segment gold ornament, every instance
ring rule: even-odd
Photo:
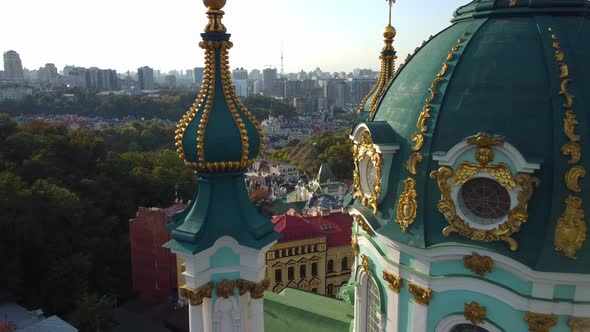
[[[495,241],[503,241],[508,243],[512,251],[518,250],[518,243],[510,236],[520,230],[521,224],[528,220],[528,215],[526,212],[526,205],[531,197],[534,189],[539,184],[539,180],[527,174],[520,173],[514,178],[516,183],[522,187],[521,191],[517,194],[517,204],[508,214],[507,220],[500,224],[496,228],[489,230],[483,230],[474,228],[459,217],[457,213],[455,203],[451,196],[451,187],[449,181],[453,176],[453,170],[445,166],[431,173],[431,178],[437,180],[438,186],[441,193],[441,199],[437,206],[440,211],[450,225],[444,228],[443,235],[448,236],[453,233],[458,233],[462,236],[469,238],[476,241],[488,242]]]
[[[403,287],[403,280],[399,277],[385,271],[383,271],[383,279],[388,282],[388,288],[394,292],[398,294],[400,293],[401,287]]]
[[[417,173],[417,164],[421,163],[423,159],[423,157],[421,153],[415,152],[408,159],[407,164],[407,168],[410,173],[414,175],[418,174]]]
[[[509,7],[515,7],[517,3],[517,0],[510,0],[509,5]]]
[[[375,235],[370,227],[361,216],[357,215],[354,215],[353,218],[362,229],[370,236]]]
[[[226,0],[203,0],[203,4],[210,10],[218,10],[222,9],[225,5],[226,4]]]
[[[549,332],[551,328],[557,325],[557,316],[552,314],[543,314],[527,312],[525,316],[525,320],[529,326],[529,332]]]
[[[580,140],[582,136],[575,134],[575,128],[579,123],[574,112],[570,110],[566,111],[566,116],[564,120],[564,131],[565,135],[569,138],[571,142],[576,142]],[[563,153],[563,149],[562,147],[562,151]]]
[[[578,193],[582,191],[581,187],[579,185],[579,179],[585,177],[586,173],[586,169],[580,165],[576,165],[571,168],[565,175],[565,179],[566,187],[570,190]]]
[[[479,276],[483,276],[487,273],[491,272],[493,265],[493,261],[491,257],[487,256],[481,256],[477,253],[473,251],[472,255],[466,256],[465,255],[463,259],[464,263],[464,267],[472,271]]]
[[[234,294],[235,282],[227,280],[228,279],[223,279],[221,282],[216,285],[217,292],[216,292],[218,297],[227,298],[233,295]]]
[[[363,268],[367,274],[370,274],[370,263],[369,259],[366,255],[362,254],[361,257],[361,261]]]
[[[561,151],[564,156],[570,155],[572,159],[568,161],[568,164],[573,165],[574,165],[580,162],[581,158],[581,145],[573,141],[566,144],[562,147]]]
[[[210,282],[202,286],[197,289],[193,289],[189,287],[185,284],[186,285],[180,287],[179,293],[180,297],[188,301],[190,305],[195,306],[202,305],[204,298],[211,298],[212,296],[213,282]]]
[[[590,331],[590,318],[586,317],[584,318],[578,317],[570,317],[568,321],[568,325],[570,328],[572,332],[586,332]]]
[[[409,293],[413,295],[414,301],[420,304],[427,305],[428,305],[430,300],[432,296],[432,290],[427,288],[424,288],[413,283],[409,283],[408,285],[408,289]]]
[[[405,188],[404,192],[400,195],[397,208],[397,214],[396,223],[400,224],[401,227],[404,232],[408,230],[409,226],[413,223],[417,215],[417,195],[415,187],[417,182],[412,178],[408,178],[404,181],[405,183]]]
[[[243,279],[237,279],[237,285],[239,292],[240,296],[244,295],[246,292],[250,292],[251,299],[260,299],[264,297],[264,293],[268,288],[270,284],[270,280],[267,278],[258,283],[250,281]]]
[[[584,212],[582,209],[583,200],[579,197],[569,195],[564,202],[566,206],[564,214],[558,219],[554,240],[555,249],[558,253],[563,251],[564,255],[572,259],[576,259],[576,253],[582,248],[586,238],[587,227],[584,218]]]
[[[468,304],[466,302],[464,305],[464,315],[465,319],[476,325],[478,325],[484,322],[486,318],[487,311],[486,307],[480,305],[476,302],[472,302]]]
[[[381,178],[383,167],[383,159],[380,153],[378,153],[372,142],[371,134],[366,131],[362,133],[361,142],[353,144],[353,156],[355,167],[353,178],[353,185],[356,191],[355,190],[354,198],[359,198],[362,204],[373,209],[373,213],[377,213],[377,202],[382,191],[381,184]],[[366,158],[370,158],[369,162],[373,163],[373,166],[375,170],[375,179],[372,185],[372,193],[365,193],[362,187],[360,179],[360,170],[359,163],[363,161]]]

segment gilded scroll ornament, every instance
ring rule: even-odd
[[[366,255],[362,254],[361,255],[361,262],[364,270],[368,275],[370,272],[370,263],[369,259]]]
[[[411,139],[414,143],[414,145],[412,148],[413,151],[419,151],[423,145],[424,141],[424,137],[422,133],[421,132],[417,132],[412,135]]]
[[[564,132],[565,134],[571,142],[578,142],[581,138],[582,137],[576,134],[575,133],[575,129],[576,127],[579,123],[574,112],[570,110],[566,111],[566,116],[564,120]]]
[[[515,7],[517,3],[517,0],[510,0],[509,5],[509,7]]]
[[[185,284],[186,285],[180,287],[179,292],[180,297],[188,301],[190,305],[197,306],[203,303],[204,298],[212,298],[212,290],[214,285],[212,281],[202,286],[197,289],[193,289],[189,287]]]
[[[244,295],[246,292],[250,292],[251,299],[259,299],[263,298],[264,294],[270,284],[270,280],[267,278],[258,283],[250,281],[243,279],[237,279],[237,287],[239,291],[240,296]]]
[[[452,183],[456,186],[463,184],[474,176],[475,174],[483,172],[490,174],[497,182],[508,190],[511,190],[517,185],[508,166],[502,163],[491,166],[483,166],[466,162],[462,162],[457,168],[451,180]]]
[[[574,192],[578,193],[582,191],[581,187],[579,185],[580,178],[581,178],[585,177],[586,173],[586,169],[580,165],[576,165],[571,168],[570,169],[565,175],[565,182],[568,189]]]
[[[582,198],[570,195],[566,198],[565,203],[566,206],[564,214],[558,219],[554,240],[555,250],[564,253],[564,255],[572,259],[576,259],[576,253],[582,248],[586,238],[587,226],[584,220],[584,212],[582,209]]]
[[[590,331],[590,318],[586,317],[585,318],[579,317],[570,317],[568,321],[568,325],[570,328],[572,332],[586,332]]]
[[[571,156],[571,158],[568,162],[568,164],[573,165],[578,164],[581,160],[581,145],[575,142],[571,142],[566,144],[562,147],[561,151],[564,156]]]
[[[233,295],[234,293],[235,283],[234,281],[230,281],[224,278],[221,282],[216,284],[216,293],[218,297],[227,298]]]
[[[417,195],[415,187],[417,182],[412,178],[408,178],[404,181],[405,183],[405,188],[404,192],[400,195],[397,208],[397,214],[396,223],[400,224],[403,231],[407,231],[409,227],[414,221],[416,217],[417,213]]]
[[[355,167],[353,177],[353,185],[356,191],[355,190],[354,198],[358,198],[364,206],[372,207],[373,213],[377,213],[377,202],[382,191],[381,184],[381,178],[383,167],[383,159],[380,153],[378,153],[372,142],[371,134],[365,130],[361,136],[361,142],[353,144],[353,156]],[[359,165],[365,158],[369,158],[368,162],[372,163],[375,170],[375,178],[372,184],[372,191],[369,193],[364,192],[363,186],[361,184],[360,166]]]
[[[403,280],[398,276],[396,276],[391,273],[384,271],[383,272],[383,279],[388,282],[388,288],[392,291],[398,294],[399,294],[401,289],[403,286]]]
[[[549,332],[551,328],[557,325],[557,316],[553,314],[543,314],[527,312],[525,316],[525,321],[528,323],[530,332]]]
[[[487,256],[481,256],[477,253],[473,251],[472,255],[464,256],[463,260],[465,268],[470,270],[479,276],[483,276],[487,273],[491,272],[494,263],[491,257]]]
[[[413,283],[409,283],[408,285],[408,289],[409,293],[413,295],[413,297],[414,301],[420,304],[427,305],[428,305],[430,300],[432,296],[432,290],[427,288],[425,288]]]
[[[374,234],[372,229],[362,217],[358,215],[354,215],[353,218],[357,223],[367,234],[371,236]]]
[[[465,319],[476,325],[480,324],[484,322],[486,318],[487,310],[485,306],[481,306],[476,302],[468,303],[464,303],[464,315]]]
[[[566,104],[563,105],[563,108],[568,110],[573,108],[572,107],[574,102],[574,96],[569,93],[567,89],[567,85],[573,80],[570,79],[564,79],[561,83],[560,87],[561,87],[559,94],[563,96],[566,100]]]
[[[422,111],[419,116],[417,124],[417,128],[418,128],[420,132],[426,132],[428,128],[425,123],[430,117],[431,106],[429,105],[425,105]]]
[[[417,175],[417,165],[423,161],[423,157],[421,153],[415,152],[408,159],[407,164],[407,168],[409,172],[413,175]]]
[[[528,220],[528,215],[526,212],[526,205],[531,197],[534,189],[539,183],[537,179],[527,174],[520,173],[515,176],[515,180],[521,188],[517,195],[517,205],[509,212],[506,220],[493,229],[487,230],[477,229],[473,227],[458,216],[455,204],[451,196],[451,189],[450,180],[453,176],[453,170],[445,166],[431,173],[431,178],[437,180],[438,186],[441,193],[441,199],[437,206],[440,211],[450,225],[444,228],[443,235],[448,236],[454,233],[458,233],[462,236],[469,238],[476,241],[488,242],[497,241],[503,241],[508,243],[511,250],[515,252],[518,248],[518,243],[510,236],[520,230],[521,224]]]

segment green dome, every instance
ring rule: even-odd
[[[198,45],[205,50],[205,73],[200,92],[195,102],[178,125],[175,138],[177,150],[181,159],[190,167],[201,173],[213,173],[243,171],[252,165],[254,161],[262,152],[264,148],[264,142],[261,128],[255,118],[242,103],[236,93],[232,82],[229,61],[229,50],[233,45],[229,40],[230,34],[225,33],[226,29],[220,22],[223,11],[209,11],[210,22],[202,36],[203,41]]]
[[[590,2],[585,0],[477,0],[457,10],[451,26],[432,38],[413,55],[396,75],[377,108],[372,124],[387,123],[393,130],[392,144],[400,145],[389,164],[384,165],[386,177],[381,180],[384,190],[376,213],[356,200],[354,205],[377,232],[397,242],[421,248],[451,245],[480,247],[507,255],[538,271],[590,273],[590,241],[584,241],[586,233],[583,211],[590,211],[590,187],[583,177],[590,166],[589,116],[590,100]],[[509,231],[506,237],[492,240],[469,228],[453,227],[454,210],[475,211],[463,195],[467,184],[477,171],[502,185],[511,196],[509,218],[513,218],[518,229]],[[451,192],[454,206],[449,207],[444,195],[445,188],[439,187],[442,173],[431,173],[444,166],[455,173],[448,183],[455,181],[456,190]],[[499,210],[507,195],[494,186],[496,205]],[[405,213],[411,222],[406,232],[398,224]],[[412,220],[411,187],[415,183],[415,215]],[[476,190],[485,188],[487,179],[468,184]],[[500,169],[500,163],[508,167],[510,180]],[[372,122],[357,125],[355,131],[361,126],[371,129]],[[488,166],[498,167],[484,173],[480,168]],[[472,166],[460,169],[461,162]],[[493,158],[488,165],[485,157]],[[481,132],[490,134],[475,137]],[[406,197],[406,205],[400,197]],[[494,216],[484,215],[491,220]]]

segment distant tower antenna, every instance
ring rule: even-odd
[[[284,74],[284,64],[283,59],[284,61],[283,52],[283,44],[281,41],[281,76],[285,75]]]

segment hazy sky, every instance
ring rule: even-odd
[[[112,68],[119,71],[134,70],[144,65],[163,70],[183,70],[203,65],[203,52],[197,45],[207,20],[202,0],[170,0],[166,1],[146,0],[8,0],[2,4],[2,18],[0,22],[0,53],[12,49],[18,52],[25,67],[35,69],[49,62],[55,63],[60,71],[66,64],[88,67]],[[379,52],[383,44],[382,33],[387,21],[388,6],[386,0],[227,0],[224,21],[235,47],[230,52],[230,66],[263,69],[267,64],[280,68],[281,41],[284,49],[285,72],[309,71],[318,66],[325,71],[350,71],[355,68],[379,68]],[[394,45],[401,60],[425,39],[449,25],[454,10],[470,0],[396,0],[393,11],[393,23],[398,33]]]

